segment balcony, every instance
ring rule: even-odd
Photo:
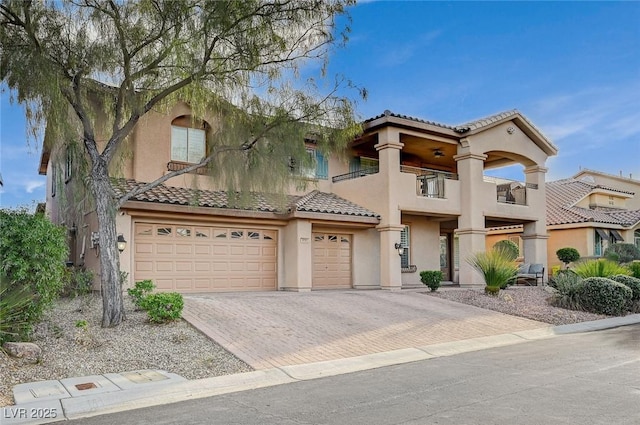
[[[458,175],[454,173],[440,171],[431,169],[414,167],[401,165],[399,170],[403,173],[416,174],[416,195],[429,198],[445,198],[445,179],[458,180]]]
[[[379,167],[375,166],[375,167],[364,168],[351,172],[339,175],[332,177],[332,182],[335,183],[341,181],[354,179],[362,177],[373,174],[377,174],[379,171]]]
[[[485,182],[496,184],[496,199],[498,203],[518,205],[527,205],[527,189],[536,189],[539,187],[535,184],[527,183],[502,178],[487,176],[482,176]]]

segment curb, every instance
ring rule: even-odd
[[[3,407],[1,412],[0,420],[4,425],[23,424],[37,425],[64,420],[71,420],[213,396],[344,374],[481,350],[552,338],[564,335],[608,329],[640,323],[640,314],[572,324],[470,339],[372,354],[335,360],[274,368],[238,374],[193,380],[176,381],[164,384],[145,384],[139,387],[132,387],[119,391],[36,401]]]

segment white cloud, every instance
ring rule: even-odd
[[[33,193],[35,190],[45,186],[46,182],[44,181],[29,180],[24,183],[24,186],[27,193]]]
[[[406,63],[422,48],[430,44],[442,34],[442,30],[435,30],[423,34],[415,39],[411,40],[409,44],[402,45],[396,44],[392,46],[387,45],[382,47],[385,53],[381,55],[378,64],[383,67],[394,67]]]

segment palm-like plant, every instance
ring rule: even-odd
[[[496,249],[485,252],[476,253],[466,261],[483,276],[486,284],[485,292],[490,293],[496,293],[499,288],[504,289],[514,279],[517,274],[518,269],[516,263],[510,259],[508,254],[501,249]]]

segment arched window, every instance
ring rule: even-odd
[[[203,121],[195,121],[187,116],[182,116],[172,120],[171,131],[171,160],[174,161],[189,163],[199,163],[206,155],[206,132],[207,124]]]

